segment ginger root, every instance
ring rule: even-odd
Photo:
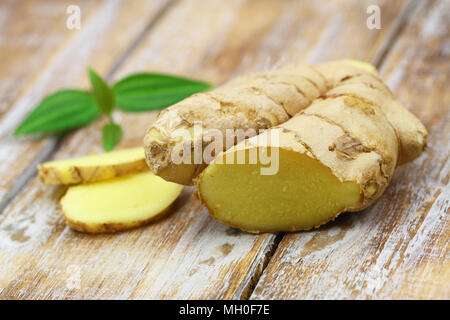
[[[146,158],[152,171],[167,180],[189,185],[194,181],[198,188],[197,195],[214,218],[229,225],[252,232],[309,230],[334,219],[343,211],[359,211],[367,207],[380,197],[388,185],[396,167],[418,157],[426,147],[427,131],[420,121],[398,102],[383,82],[377,77],[375,68],[363,62],[345,60],[312,65],[295,65],[264,73],[242,76],[212,91],[198,94],[184,100],[162,112],[144,139]],[[212,141],[190,131],[194,124],[202,126],[205,132],[218,129],[225,134],[225,129],[254,128],[256,135],[235,141],[234,147],[223,149],[211,163],[185,164],[173,163],[171,154],[175,146],[181,144],[193,149],[195,145],[207,146]],[[269,167],[260,157],[276,154],[277,170],[274,174],[260,174]],[[251,154],[258,155],[257,161],[238,164],[227,159],[249,159]],[[181,137],[174,134],[181,127],[193,134]]]
[[[166,181],[150,172],[145,172],[93,183],[83,184],[69,187],[66,193],[61,200],[61,206],[68,225],[77,231],[91,233],[103,233],[114,232],[141,226],[161,218],[170,211],[170,207],[182,190],[182,186]]]
[[[132,148],[119,150],[77,158],[52,161],[38,165],[38,173],[40,178],[43,183],[52,185],[63,184],[65,185],[99,181],[105,180],[121,176],[146,171],[148,170],[145,160],[144,152],[142,147]]]

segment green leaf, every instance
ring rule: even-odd
[[[102,130],[102,134],[104,150],[107,151],[111,151],[121,139],[122,137],[122,130],[120,126],[114,123],[110,122],[103,126]]]
[[[63,89],[43,99],[39,104],[26,118],[15,131],[16,136],[25,134],[38,133],[60,132],[80,127],[88,124],[98,117],[100,113],[95,101],[93,97],[88,93],[83,91],[70,89]]]
[[[108,85],[93,69],[89,68],[88,71],[91,83],[93,90],[93,95],[98,104],[101,111],[105,114],[109,116],[114,108],[115,104],[114,94],[112,90]]]
[[[197,92],[203,91],[212,87],[212,84],[169,75],[153,73],[137,73],[124,78],[114,85],[113,89],[115,96],[117,106],[123,110],[136,112],[161,109],[171,105]]]

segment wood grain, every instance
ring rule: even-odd
[[[430,133],[428,150],[417,160],[397,169],[391,184],[381,199],[376,204],[360,213],[345,214],[333,223],[314,231],[285,235],[252,295],[253,299],[450,299],[450,266],[449,251],[450,229],[450,190],[448,186],[449,179],[450,133],[448,129],[450,96],[447,88],[450,74],[448,45],[450,1],[423,1],[420,5],[387,57],[381,70],[381,76],[393,90],[398,98],[424,122]]]
[[[79,6],[82,13],[83,21],[89,18],[99,7],[100,1],[55,1],[51,0],[37,1],[21,1],[8,0],[0,2],[0,118],[34,81],[37,76],[47,67],[47,63],[52,60],[77,33],[66,27],[66,9],[70,4]]]
[[[1,79],[0,94],[6,98],[1,101],[4,105],[0,107],[0,201],[20,174],[27,168],[46,145],[46,139],[39,140],[35,137],[15,138],[12,134],[17,126],[42,98],[58,89],[66,87],[87,87],[86,67],[93,66],[101,74],[106,74],[113,66],[167,1],[134,1],[114,0],[93,2],[75,1],[58,2],[52,1],[22,1],[9,4],[11,8],[4,11],[4,23],[12,25],[0,34],[3,39],[0,52],[0,75]],[[81,30],[67,30],[66,25],[66,8],[68,4],[81,5]]]
[[[66,227],[57,202],[64,190],[44,186],[35,178],[11,204],[0,217],[0,296],[4,298],[190,298],[228,299],[248,297],[263,268],[270,257],[278,239],[275,234],[252,235],[240,232],[212,220],[201,206],[191,197],[192,189],[186,188],[173,213],[165,219],[149,226],[118,234],[94,236],[77,233]],[[397,16],[407,2],[379,3],[389,18],[382,30],[368,30],[365,26],[365,10],[369,2],[351,1],[342,6],[342,1],[330,1],[326,8],[312,1],[265,1],[178,1],[152,30],[118,72],[116,77],[138,70],[149,69],[201,78],[220,83],[239,73],[270,68],[287,62],[352,57],[370,60],[381,47]],[[64,158],[100,150],[100,121],[67,136],[54,158]],[[121,146],[139,145],[144,133],[154,117],[154,113],[136,115],[116,113],[115,117],[126,130]],[[350,34],[355,29],[359,30],[351,44],[339,34]],[[333,45],[331,49],[326,45],[330,40]]]

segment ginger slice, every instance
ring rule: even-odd
[[[100,154],[90,155],[84,157],[52,161],[41,164],[38,167],[39,176],[42,182],[52,185],[61,184],[73,184],[105,180],[134,173],[142,172],[148,170],[145,160],[145,155],[142,147],[132,148],[119,150]]]
[[[61,200],[61,205],[68,225],[77,231],[91,233],[106,233],[129,229],[143,225],[160,218],[170,211],[171,205],[181,193],[182,186],[174,183],[168,182],[150,172],[144,172],[138,174],[69,187],[66,193]]]

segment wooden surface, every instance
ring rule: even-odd
[[[145,298],[267,299],[340,298],[450,298],[449,223],[449,93],[446,87],[449,80],[449,1],[328,1],[322,6],[319,1],[269,0],[90,1],[10,1],[0,3],[0,234],[0,299]],[[103,120],[60,138],[16,139],[10,133],[41,98],[58,88],[70,86],[87,87],[86,66],[92,66],[111,81],[134,71],[148,70],[168,72],[206,80],[219,84],[236,75],[250,71],[265,70],[295,61],[315,62],[347,57],[371,61],[379,67],[381,76],[403,103],[423,121],[430,132],[428,151],[414,162],[399,168],[385,194],[376,204],[360,213],[344,214],[333,223],[312,232],[253,235],[241,232],[214,221],[192,196],[192,188],[185,188],[171,215],[155,224],[114,235],[87,235],[75,232],[66,227],[57,200],[63,192],[62,188],[43,186],[36,177],[35,164],[47,158],[63,158],[101,151],[100,129]],[[138,145],[156,113],[129,114],[117,112],[114,116],[126,130],[120,147]],[[65,26],[66,6],[78,3],[82,11],[81,30],[68,30]],[[366,26],[366,7],[376,3],[381,7],[382,30],[369,30]]]

